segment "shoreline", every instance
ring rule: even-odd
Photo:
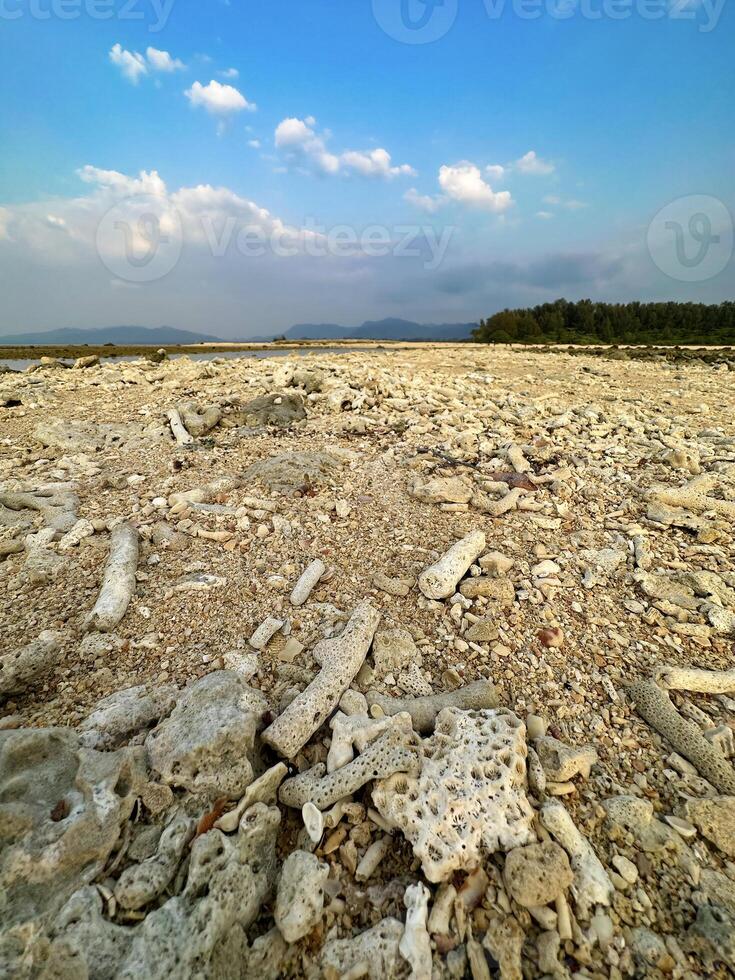
[[[229,342],[183,345],[136,344],[124,345],[22,345],[4,346],[0,341],[0,361],[23,360],[35,360],[45,357],[73,360],[80,357],[95,356],[106,358],[145,356],[162,349],[170,356],[198,354],[221,354],[235,352],[249,353],[311,350],[325,352],[337,349],[354,350],[374,350],[384,348],[395,350],[451,349],[478,350],[488,349],[542,353],[547,352],[584,353],[603,356],[612,351],[631,351],[638,357],[647,352],[680,352],[687,353],[732,351],[735,356],[735,345],[654,345],[616,344],[600,345],[572,344],[490,344],[467,341],[448,340],[444,341],[430,340],[324,339],[320,340],[299,340],[280,342]]]

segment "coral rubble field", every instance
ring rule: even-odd
[[[249,359],[151,359],[107,364],[92,356],[0,374],[0,976],[46,980],[338,978],[524,978],[725,977],[735,970],[735,362],[537,352],[463,344]]]

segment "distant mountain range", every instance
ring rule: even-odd
[[[152,328],[136,326],[113,326],[93,329],[68,328],[58,329],[45,332],[32,332],[7,336],[0,336],[0,345],[11,346],[40,345],[66,346],[87,344],[96,346],[105,344],[128,345],[170,345],[220,342],[221,338],[212,335],[187,331],[167,326]]]
[[[223,338],[208,334],[188,331],[166,326],[151,328],[136,326],[113,326],[92,329],[66,328],[42,332],[30,332],[0,337],[0,346],[52,345],[57,346],[85,345],[96,346],[111,344],[124,346],[137,345],[157,346],[223,342]],[[277,336],[293,341],[322,339],[381,340],[467,340],[477,323],[424,324],[397,318],[388,318],[378,321],[366,321],[359,327],[347,327],[336,324],[297,324],[282,333],[242,339],[259,342],[270,342]]]
[[[289,340],[304,339],[364,339],[387,340],[461,340],[468,339],[472,330],[477,327],[477,323],[459,323],[425,324],[398,318],[388,318],[378,321],[366,321],[359,327],[347,327],[336,324],[296,324],[282,334]]]

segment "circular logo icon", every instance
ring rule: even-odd
[[[121,280],[136,283],[150,282],[162,278],[176,266],[181,253],[183,236],[180,215],[166,197],[142,193],[119,200],[103,215],[97,227],[96,246],[99,257],[110,272]]]
[[[647,230],[647,247],[652,260],[661,271],[670,278],[686,282],[698,282],[713,278],[725,268],[732,257],[734,236],[733,219],[726,205],[719,199],[706,195],[690,195],[671,202],[661,209],[652,220]]]
[[[446,35],[453,25],[457,15],[458,0],[372,0],[373,15],[380,28],[389,36],[395,40],[407,44],[426,44],[437,40]]]

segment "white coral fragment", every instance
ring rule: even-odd
[[[676,488],[661,485],[653,487],[649,496],[653,502],[697,512],[710,511],[731,519],[735,518],[735,501],[724,500],[707,495],[710,491],[715,489],[719,481],[718,475],[709,473],[695,477],[683,486]]]
[[[327,760],[327,772],[331,773],[352,761],[355,755],[354,751],[363,752],[367,746],[390,728],[396,727],[408,732],[413,729],[411,716],[405,713],[379,719],[374,719],[363,713],[351,715],[338,711],[329,722],[333,733]]]
[[[486,545],[485,535],[480,531],[473,531],[457,542],[435,563],[421,573],[418,580],[420,590],[429,599],[438,600],[447,598],[455,592],[457,584],[467,571],[472,563],[484,552]]]
[[[320,809],[324,810],[345,797],[353,794],[372,779],[384,779],[396,773],[416,772],[418,767],[414,735],[394,727],[373,743],[356,759],[331,773],[325,775],[325,767],[321,762],[311,769],[288,780],[282,786],[279,793],[279,801],[287,806],[300,808],[307,802],[312,802]]]
[[[174,439],[178,445],[186,445],[194,442],[193,438],[189,433],[183,423],[180,412],[176,409],[169,409],[166,413]]]
[[[355,871],[355,877],[358,882],[365,881],[370,878],[377,868],[380,863],[390,850],[392,838],[386,835],[373,842],[368,848],[359,863]]]
[[[388,696],[376,691],[369,691],[366,697],[372,711],[377,710],[390,717],[404,712],[410,715],[414,730],[422,734],[427,734],[433,731],[437,716],[443,709],[451,707],[465,710],[469,709],[476,710],[498,706],[498,697],[493,684],[486,680],[480,680],[451,691],[427,696],[401,699]]]
[[[298,607],[304,604],[326,570],[324,562],[320,559],[316,559],[310,563],[302,574],[294,587],[290,599],[292,605]]]
[[[447,707],[437,717],[435,734],[421,743],[421,771],[417,777],[398,775],[378,783],[373,790],[373,801],[382,816],[399,827],[410,842],[428,880],[434,882],[445,881],[455,870],[471,870],[481,863],[483,856],[502,848],[506,850],[535,840],[532,828],[533,812],[525,795],[526,751],[525,725],[512,713],[504,708],[470,712]]]
[[[249,639],[250,646],[259,651],[263,650],[267,645],[275,634],[284,626],[284,621],[272,617],[268,617],[258,626]]]
[[[381,615],[365,600],[357,606],[345,628],[338,637],[321,641],[314,649],[313,656],[322,669],[309,685],[263,733],[262,739],[283,756],[290,758],[294,756],[328,717],[360,669],[365,659]]]
[[[574,874],[572,888],[578,916],[586,922],[594,911],[595,905],[610,906],[614,892],[614,887],[606,871],[589,842],[578,829],[564,806],[556,800],[551,800],[544,804],[540,814],[542,824],[568,854]]]
[[[286,941],[290,943],[296,942],[314,929],[321,919],[323,910],[324,886],[329,874],[329,866],[307,852],[298,850],[291,853],[284,862],[278,886],[274,917],[280,931]]]
[[[58,545],[59,551],[64,552],[76,547],[86,538],[94,535],[94,527],[89,520],[82,518],[77,521],[74,525],[61,539]]]
[[[135,591],[139,544],[138,530],[129,524],[121,524],[114,527],[111,533],[110,549],[102,584],[97,601],[85,621],[87,631],[112,632],[124,616]]]
[[[656,672],[654,678],[658,685],[667,690],[680,690],[713,694],[727,694],[735,692],[735,670],[710,670],[694,668],[685,668],[674,665],[667,665],[659,668]]]
[[[318,844],[324,832],[324,818],[322,812],[310,801],[302,805],[302,818],[305,828],[310,839],[314,844]]]
[[[432,970],[432,958],[430,940],[426,925],[430,892],[426,886],[419,882],[406,888],[404,899],[407,911],[405,929],[399,944],[399,952],[411,965],[411,980],[431,980]]]

